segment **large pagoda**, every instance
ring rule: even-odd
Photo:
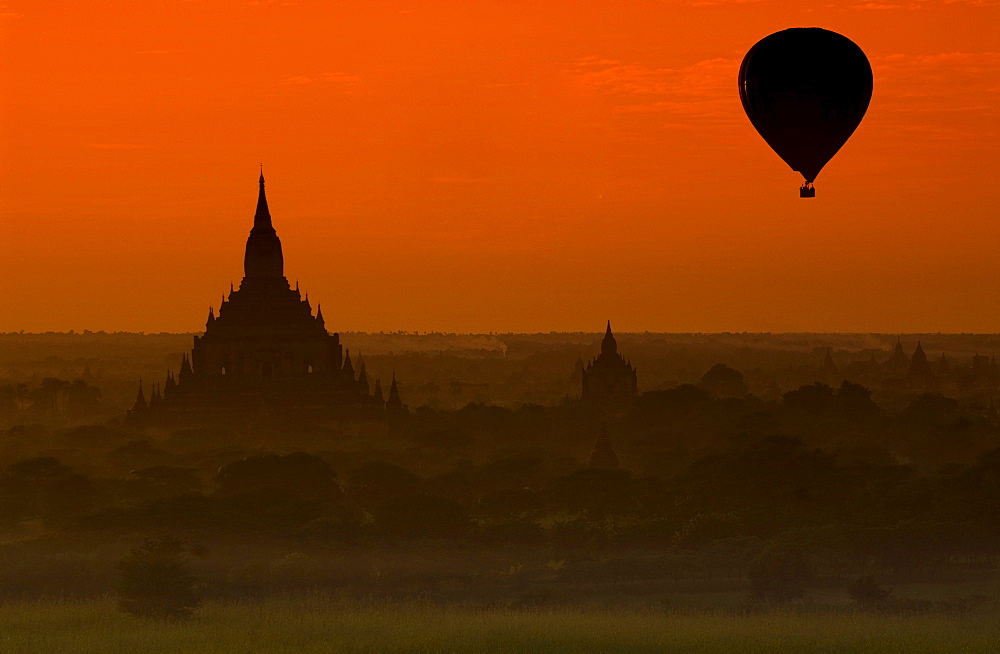
[[[162,392],[155,386],[147,403],[141,389],[128,418],[133,423],[172,423],[198,421],[211,417],[251,415],[262,407],[290,418],[384,418],[386,410],[393,412],[405,411],[393,382],[388,403],[383,400],[380,382],[372,394],[363,361],[356,374],[349,353],[344,353],[338,333],[328,333],[320,307],[314,314],[307,297],[303,298],[297,286],[293,289],[284,275],[282,245],[272,224],[265,192],[265,180],[261,172],[254,223],[246,243],[243,278],[238,289],[230,288],[229,296],[224,295],[217,314],[210,307],[203,335],[195,336],[190,356],[185,354],[176,377],[169,371]]]
[[[617,342],[612,332],[609,319],[601,347],[601,353],[590,362],[582,371],[582,400],[610,415],[622,413],[630,409],[638,395],[637,377],[636,370],[618,351]]]

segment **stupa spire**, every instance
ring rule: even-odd
[[[253,227],[247,241],[244,263],[245,277],[283,279],[283,255],[280,241],[272,225],[265,192],[265,184],[262,171],[259,178],[259,192]]]
[[[590,468],[615,470],[619,468],[619,460],[617,455],[613,448],[606,426],[602,425],[601,429],[588,463]]]
[[[602,354],[611,355],[617,354],[617,343],[612,332],[611,327],[610,320],[608,320],[607,325],[606,332],[601,346]]]
[[[342,373],[344,377],[352,382],[356,381],[355,380],[355,373],[353,365],[351,361],[350,353],[349,349],[345,351],[345,358],[344,363],[342,369]]]
[[[254,226],[271,226],[271,218],[268,207],[265,190],[265,180],[263,174],[261,165],[261,170],[259,178],[259,192],[257,205],[254,220]]]
[[[133,408],[145,408],[147,406],[143,389],[143,383],[140,377],[138,388],[137,396]]]
[[[388,411],[392,412],[401,412],[403,409],[403,405],[399,393],[394,372],[393,371],[391,384],[386,405]]]

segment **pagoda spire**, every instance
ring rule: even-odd
[[[273,227],[265,193],[264,179],[262,172],[259,181],[259,195],[254,220],[254,224],[247,241],[244,262],[245,281],[249,278],[269,278],[273,281],[280,280],[287,288],[287,282],[284,278],[283,271],[283,258],[280,240]]]
[[[349,349],[345,351],[345,360],[342,369],[342,373],[346,379],[350,380],[351,382],[355,382],[355,373],[353,365],[351,361]]]
[[[827,347],[826,353],[824,361],[823,368],[824,372],[830,374],[834,374],[838,372],[838,370],[833,358],[832,353],[832,347]]]
[[[261,165],[261,170],[259,178],[259,192],[257,205],[254,220],[254,227],[260,226],[271,227],[271,218],[268,207],[265,190],[265,180],[263,174]]]
[[[185,352],[182,357],[182,361],[178,376],[181,383],[188,379],[193,373],[192,367],[188,356]]]
[[[391,412],[397,412],[402,411],[403,405],[399,393],[394,372],[393,371],[391,384],[386,405],[387,409]]]
[[[614,470],[619,469],[619,460],[617,455],[613,448],[606,426],[602,425],[601,429],[588,463],[590,468]]]
[[[359,352],[358,360],[359,362],[359,370],[357,382],[360,391],[366,396],[370,393],[370,388],[367,376],[366,367],[365,363]]]
[[[608,319],[606,331],[601,347],[602,351],[602,355],[607,355],[612,356],[617,354],[617,343],[612,332],[610,321]]]
[[[911,377],[925,377],[932,378],[934,375],[920,341],[919,340],[915,351],[910,361],[910,365],[908,373]]]
[[[135,424],[141,424],[144,420],[145,415],[149,407],[146,401],[143,389],[142,380],[140,377],[139,386],[135,402],[130,410],[126,413],[126,421]]]
[[[146,408],[147,406],[143,389],[142,379],[140,377],[139,381],[138,390],[136,400],[133,407],[133,410]]]

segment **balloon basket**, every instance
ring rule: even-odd
[[[815,188],[811,186],[801,186],[800,189],[800,198],[811,198],[815,197]]]

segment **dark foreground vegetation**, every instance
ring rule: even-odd
[[[767,603],[793,602],[836,588],[846,600],[848,586],[865,577],[879,590],[902,584],[988,581],[994,577],[1000,548],[1000,461],[997,419],[934,394],[918,395],[898,414],[881,410],[862,387],[845,383],[838,389],[812,384],[769,403],[753,396],[720,398],[695,385],[644,393],[628,419],[608,425],[622,469],[597,469],[585,465],[597,435],[593,413],[579,402],[511,409],[473,404],[455,412],[420,409],[377,439],[303,427],[251,435],[223,430],[154,434],[96,425],[51,431],[39,426],[15,426],[0,436],[0,521],[0,595],[9,598],[101,596],[115,589],[123,558],[150,538],[172,537],[183,544],[189,567],[205,599],[256,597],[317,588],[351,597],[424,598],[485,606],[540,606],[570,602],[662,602],[682,590],[734,591]],[[946,609],[975,605],[977,597],[952,597]],[[892,610],[930,610],[935,606],[898,604]]]
[[[808,654],[813,652],[904,653],[959,652],[970,654],[995,652],[999,635],[995,614],[889,615],[843,611],[789,610],[749,613],[665,609],[660,607],[601,609],[586,607],[483,610],[413,601],[401,603],[356,602],[315,594],[304,597],[283,597],[244,602],[211,602],[185,623],[141,620],[116,613],[110,600],[13,603],[0,606],[0,645],[10,654],[69,652],[80,654],[133,653],[266,652],[270,654],[325,654],[329,652],[484,652],[595,652]]]
[[[0,651],[110,651],[200,651],[255,650],[245,643],[271,643],[265,651],[474,651],[620,649],[643,651],[988,651],[997,643],[1000,608],[1000,417],[991,398],[1000,368],[981,356],[929,378],[909,376],[874,388],[842,378],[846,369],[808,349],[781,350],[766,368],[767,349],[733,356],[761,363],[747,374],[728,365],[706,365],[686,383],[649,383],[626,411],[603,412],[572,395],[574,351],[523,356],[500,389],[467,377],[510,368],[516,338],[502,355],[384,353],[382,362],[423,362],[410,370],[411,389],[449,402],[411,403],[412,411],[373,432],[272,417],[196,427],[128,426],[110,409],[97,368],[74,382],[39,376],[4,387],[0,448]],[[421,376],[436,356],[459,378],[454,386]],[[458,400],[477,389],[521,398],[504,404]],[[535,391],[552,396],[546,405],[525,401]],[[600,457],[591,456],[603,428],[607,434]]]

